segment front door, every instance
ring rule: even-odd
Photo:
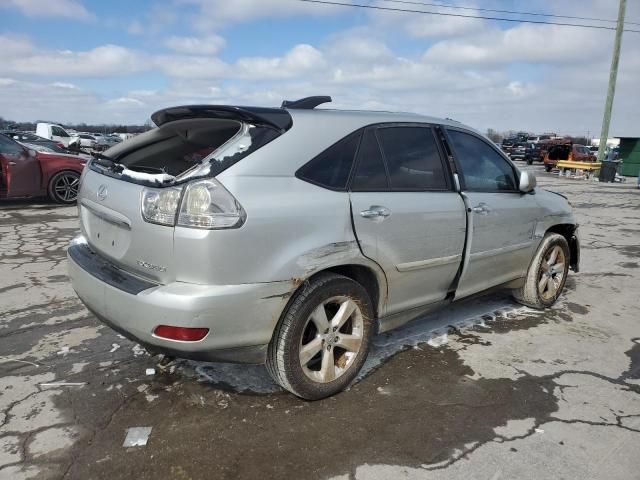
[[[355,231],[364,255],[376,261],[384,269],[388,282],[387,315],[445,299],[460,265],[464,244],[465,220],[464,204],[460,196],[454,192],[434,134],[430,126],[418,124],[371,127],[365,131],[357,156],[355,173],[352,179],[350,193]]]
[[[0,134],[0,155],[5,166],[6,175],[1,179],[2,187],[7,197],[25,196],[36,195],[40,193],[41,174],[39,162],[35,155],[32,157],[26,149],[16,142]]]
[[[534,194],[524,194],[519,191],[517,169],[484,139],[472,133],[448,128],[448,136],[459,171],[461,187],[468,208],[470,233],[467,248],[467,256],[456,294],[457,299],[515,279],[525,275],[535,246],[533,236],[539,210]]]

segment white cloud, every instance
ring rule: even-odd
[[[224,38],[218,35],[211,34],[201,38],[195,37],[190,37],[170,36],[165,42],[166,47],[176,52],[193,55],[214,55],[224,48],[226,43]]]
[[[261,18],[288,17],[302,15],[312,15],[323,16],[349,13],[345,7],[325,5],[316,5],[309,3],[287,0],[177,0],[180,5],[190,5],[196,7],[197,12],[192,19],[196,27],[201,30],[211,30],[232,24],[245,22]],[[342,3],[350,3],[350,0],[341,0]]]
[[[312,46],[307,44],[296,45],[282,57],[262,57],[240,58],[235,66],[235,76],[253,80],[268,79],[281,79],[292,78],[310,72],[315,72],[326,68],[326,63],[323,53]]]
[[[552,64],[561,63],[581,64],[588,60],[587,55],[593,58],[611,49],[611,36],[608,32],[579,29],[566,30],[568,27],[522,24],[506,30],[487,29],[476,35],[443,40],[430,47],[423,57],[425,61],[431,62],[492,67],[497,64],[524,63]]]
[[[202,78],[213,79],[223,78],[229,75],[230,69],[229,65],[222,61],[214,57],[173,55],[158,56],[155,60],[155,66],[172,78],[187,78],[198,79]]]
[[[136,52],[120,46],[112,45],[105,45],[86,51],[73,51],[69,50],[51,51],[37,49],[32,43],[23,38],[0,35],[0,43],[4,46],[0,51],[0,74],[50,76],[83,77],[101,77],[123,75],[142,71],[149,66],[144,56]]]
[[[90,20],[96,17],[89,12],[79,0],[1,0],[0,7],[7,8],[14,8],[19,10],[25,15],[29,17],[56,17],[83,20]]]

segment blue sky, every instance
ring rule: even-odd
[[[59,122],[142,123],[158,108],[183,103],[222,103],[278,105],[282,99],[315,94],[330,94],[336,107],[406,110],[456,118],[477,128],[518,129],[576,134],[599,131],[614,32],[541,25],[534,25],[312,5],[294,0],[168,0],[162,1],[0,0],[0,87],[0,116],[18,120],[51,119]],[[635,91],[640,79],[640,34],[625,33],[612,134],[638,135],[640,102]],[[562,1],[454,0],[442,3],[481,8],[496,8],[616,19],[618,3],[611,0]],[[445,12],[477,14],[482,12],[392,3],[382,0],[361,0],[367,4]],[[627,20],[640,20],[640,2],[631,1],[628,9]]]

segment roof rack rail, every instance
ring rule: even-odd
[[[281,108],[296,109],[313,109],[319,105],[326,103],[332,102],[332,98],[329,96],[310,96],[298,100],[292,101],[284,100],[282,103]]]

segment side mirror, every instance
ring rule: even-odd
[[[533,191],[537,184],[536,178],[534,173],[530,171],[522,171],[520,175],[520,179],[519,188],[520,192],[525,193],[529,193]]]
[[[30,149],[29,148],[28,153],[29,157],[35,158],[37,155],[37,154],[36,150]]]

